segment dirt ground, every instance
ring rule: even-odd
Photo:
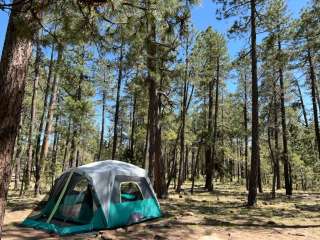
[[[137,240],[148,239],[165,240],[163,239],[185,240],[189,239],[204,240],[243,240],[250,239],[269,240],[273,239],[282,240],[320,240],[320,193],[310,192],[297,192],[289,199],[280,192],[275,200],[270,199],[270,193],[265,193],[260,195],[257,207],[248,209],[245,205],[246,193],[242,188],[236,185],[222,186],[218,185],[213,193],[205,192],[199,187],[193,196],[187,191],[179,195],[171,193],[169,198],[160,202],[164,216],[159,219],[114,230],[109,230],[60,238],[40,231],[19,227],[19,223],[32,211],[39,199],[27,198],[19,199],[14,192],[10,195],[6,214],[3,239],[122,239],[133,239]]]

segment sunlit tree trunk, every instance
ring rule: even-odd
[[[178,181],[177,187],[176,191],[179,192],[181,191],[181,187],[183,182],[182,169],[183,169],[185,146],[185,126],[186,118],[187,98],[187,88],[189,60],[188,58],[189,50],[189,45],[188,38],[187,36],[186,43],[186,48],[185,53],[186,57],[185,70],[183,82],[182,94],[181,109],[181,119],[180,140],[180,153]]]
[[[247,83],[246,74],[244,74],[244,111],[244,118],[245,136],[245,171],[246,187],[247,191],[249,186],[248,171],[248,126],[247,105],[248,101],[247,96]]]
[[[5,211],[7,194],[10,181],[11,171],[11,162],[13,154],[15,141],[19,126],[22,103],[24,92],[27,69],[32,50],[32,39],[37,30],[32,28],[32,22],[27,10],[29,6],[23,2],[16,0],[14,0],[10,16],[1,59],[0,66],[0,238],[2,234],[2,225]],[[24,28],[24,32],[20,30]],[[27,32],[31,35],[25,33]]]
[[[101,156],[104,143],[104,136],[105,120],[105,104],[106,92],[107,91],[103,90],[102,95],[102,109],[101,124],[100,141],[99,147],[98,158],[97,160],[101,160]]]
[[[289,160],[288,151],[288,141],[287,139],[288,135],[286,123],[285,99],[284,79],[283,78],[283,68],[280,62],[279,75],[280,84],[281,96],[280,100],[281,106],[281,120],[282,130],[283,150],[283,155],[284,171],[285,183],[286,195],[292,195],[292,183],[291,168]],[[282,50],[281,49],[281,42],[279,39],[278,44],[278,54],[281,54]],[[278,60],[281,61],[281,59]]]
[[[45,95],[43,101],[43,109],[40,121],[39,127],[37,133],[36,142],[36,146],[34,155],[35,161],[35,165],[37,165],[40,161],[41,141],[43,129],[46,121],[46,115],[48,106],[49,94],[51,86],[51,81],[54,63],[53,57],[54,53],[54,44],[52,44],[50,61],[49,63],[47,80],[46,82]]]
[[[316,77],[314,69],[314,65],[311,53],[311,49],[309,48],[307,51],[307,58],[309,65],[309,69],[311,84],[311,88],[312,102],[313,110],[314,122],[315,130],[316,142],[318,150],[318,160],[320,156],[320,137],[319,126],[318,113],[316,99],[316,89],[315,91],[316,83]]]
[[[117,89],[116,100],[116,106],[114,118],[114,131],[113,136],[112,155],[112,159],[115,159],[116,157],[117,148],[118,130],[119,113],[120,103],[121,85],[122,81],[123,69],[123,43],[121,43],[120,50],[118,71]]]
[[[205,187],[208,191],[212,191],[213,189],[213,185],[212,181],[213,177],[213,170],[212,151],[212,145],[210,142],[212,134],[213,112],[213,96],[214,82],[212,79],[209,84],[208,95],[209,102],[208,103],[208,126],[207,124],[208,135],[206,141],[205,160],[206,176],[205,183]]]
[[[41,49],[40,44],[39,33],[35,40],[36,42],[36,56],[34,66],[35,64],[34,75],[33,83],[32,96],[31,102],[30,117],[30,122],[28,136],[28,145],[27,154],[28,154],[25,172],[25,190],[28,190],[30,182],[33,153],[33,137],[34,129],[36,118],[36,105],[35,103],[37,96],[39,77],[40,64],[41,56]]]
[[[257,65],[256,39],[256,0],[250,0],[250,8],[251,14],[250,18],[251,28],[251,61],[252,83],[252,140],[251,167],[249,184],[248,205],[253,206],[256,202],[257,189],[258,181],[259,161],[260,157],[259,144],[259,105],[258,100],[259,96],[258,91]]]
[[[52,91],[48,108],[48,112],[46,125],[43,138],[40,154],[40,156],[39,160],[35,163],[36,168],[35,177],[35,184],[34,195],[36,196],[40,194],[40,180],[42,172],[45,168],[44,169],[44,164],[47,157],[49,145],[49,137],[51,133],[52,129],[53,121],[53,117],[56,109],[56,105],[58,92],[59,78],[58,70],[62,59],[63,47],[62,45],[58,45],[58,46],[57,69],[55,73],[55,74],[52,85]]]

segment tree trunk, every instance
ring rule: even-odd
[[[197,169],[199,162],[200,148],[201,150],[200,145],[197,150],[196,160],[194,168],[192,174],[192,183],[191,190],[191,194],[193,194],[194,190],[194,184],[195,178],[197,171]]]
[[[46,125],[42,144],[41,149],[39,161],[36,162],[35,183],[34,196],[38,196],[40,192],[40,183],[41,173],[44,169],[44,163],[47,157],[49,145],[49,137],[51,133],[52,130],[53,118],[56,108],[56,104],[58,92],[58,88],[59,80],[58,74],[59,64],[61,63],[62,57],[63,47],[62,45],[58,45],[58,46],[57,69],[55,73],[55,74],[52,85],[52,92],[48,108],[48,113]]]
[[[14,184],[14,189],[16,190],[20,189],[18,187],[18,185],[20,181],[20,177],[21,159],[23,151],[23,147],[22,140],[23,140],[21,135],[22,127],[23,126],[25,117],[21,117],[21,122],[20,120],[19,128],[16,139],[16,149],[15,160],[14,169],[15,173]],[[23,174],[25,174],[24,172]]]
[[[135,118],[136,111],[137,99],[136,94],[134,94],[133,99],[132,114],[131,131],[130,140],[131,138],[130,143],[130,158],[132,163],[134,160],[134,144],[135,134],[134,136],[135,132],[135,121],[136,123]]]
[[[279,74],[280,84],[281,96],[280,100],[281,106],[281,118],[282,130],[283,150],[283,154],[284,172],[286,195],[292,195],[292,179],[290,169],[290,165],[288,153],[288,141],[287,139],[288,135],[286,123],[285,99],[284,79],[283,78],[283,68],[281,63],[280,62]],[[282,41],[278,40],[278,47],[279,61],[281,61],[280,54],[282,54],[281,46],[281,42]]]
[[[144,167],[145,171],[149,173],[149,156],[148,152],[149,148],[149,121],[150,115],[149,117],[150,112],[148,111],[147,121],[146,128],[145,142],[144,147]]]
[[[70,154],[69,163],[69,168],[71,168],[75,166],[76,152],[77,151],[76,146],[77,145],[76,142],[77,134],[76,125],[77,124],[73,123],[73,130],[71,142]]]
[[[58,127],[59,117],[58,113],[56,116],[54,130],[54,139],[52,153],[51,173],[51,187],[53,187],[54,182],[56,174],[56,167],[57,157],[59,146],[59,133],[57,129]]]
[[[295,83],[298,89],[298,92],[301,106],[303,115],[306,128],[308,128],[309,127],[307,117],[307,115],[304,102],[301,90],[299,83],[297,79],[295,79]]]
[[[269,125],[268,127],[268,147],[269,145],[270,156],[273,168],[273,177],[272,186],[272,190],[271,195],[272,193],[272,198],[275,198],[276,192],[276,162],[272,145],[271,140],[271,129]],[[270,119],[271,111],[269,112],[268,121],[268,126],[270,123]]]
[[[104,136],[105,120],[105,104],[106,92],[107,91],[103,90],[102,95],[102,113],[101,124],[100,141],[99,147],[98,160],[101,160],[102,148],[103,150],[104,142]]]
[[[248,170],[248,124],[247,107],[248,100],[247,97],[247,85],[246,72],[244,75],[244,118],[245,136],[245,171],[246,187],[247,191],[249,187]]]
[[[71,144],[71,152],[69,162],[69,167],[77,167],[77,166],[79,163],[79,151],[78,147],[79,141],[79,136],[81,136],[81,124],[78,124],[80,123],[74,121],[73,124],[73,134]],[[80,74],[80,79],[76,95],[76,101],[81,102],[82,94],[82,83],[84,79],[83,73]]]
[[[116,106],[114,118],[114,129],[113,140],[112,155],[112,159],[115,159],[116,157],[117,147],[118,129],[119,112],[120,104],[120,99],[121,87],[123,68],[123,44],[122,42],[120,48],[119,63],[118,72],[117,89],[116,102]]]
[[[66,161],[68,152],[68,148],[70,140],[71,128],[71,120],[69,119],[68,129],[67,132],[67,136],[66,141],[64,147],[64,153],[62,165],[62,172],[66,170],[66,165],[67,167]]]
[[[277,89],[277,82],[275,79],[273,82],[273,91],[274,101],[273,105],[274,121],[274,133],[275,151],[275,166],[276,183],[277,189],[280,189],[281,187],[280,171],[279,150],[279,132],[278,113],[278,101],[277,94],[278,96]]]
[[[214,176],[214,169],[216,158],[216,153],[217,137],[217,133],[218,129],[217,129],[219,109],[219,85],[220,77],[219,79],[220,71],[220,58],[218,55],[217,60],[216,78],[215,99],[215,109],[213,135],[212,155],[212,164],[213,178]],[[213,186],[212,187],[213,189]]]
[[[208,191],[212,191],[213,189],[213,185],[212,181],[213,177],[213,170],[212,151],[212,144],[210,143],[212,135],[212,130],[213,130],[212,126],[213,120],[212,122],[213,114],[213,94],[214,82],[212,79],[209,84],[209,88],[208,97],[209,101],[208,112],[208,135],[206,141],[206,150],[205,154],[206,168],[206,172],[205,187]]]
[[[25,173],[25,190],[28,190],[30,183],[31,169],[32,165],[33,151],[33,137],[34,127],[36,119],[36,103],[35,103],[37,96],[38,85],[39,79],[39,73],[40,67],[41,55],[40,38],[38,33],[35,42],[36,40],[36,50],[35,67],[34,74],[33,87],[31,104],[30,115],[30,123],[28,135],[28,155]]]
[[[147,65],[148,73],[146,80],[148,85],[149,93],[149,160],[149,173],[152,179],[154,178],[154,188],[156,193],[159,198],[166,198],[166,190],[165,177],[164,166],[161,155],[161,138],[160,115],[160,109],[161,103],[160,94],[158,97],[157,89],[158,91],[158,86],[156,78],[157,68],[157,61],[156,63],[157,56],[156,33],[156,27],[155,20],[154,16],[150,13],[150,4],[148,1],[146,9],[146,14],[148,25],[146,40],[147,61]]]
[[[16,0],[14,0],[10,16],[1,59],[0,66],[0,239],[2,234],[2,225],[5,211],[7,194],[10,181],[11,171],[11,162],[13,154],[15,141],[19,126],[22,103],[24,92],[27,69],[32,50],[32,36],[37,32],[36,29],[31,29],[33,22],[27,10],[29,8],[29,4]],[[25,31],[29,32],[31,36],[25,33]],[[23,27],[24,31],[21,30]]]
[[[41,140],[43,129],[45,122],[46,114],[48,106],[48,100],[51,84],[51,79],[54,62],[53,58],[54,52],[54,45],[53,43],[52,47],[50,60],[47,79],[46,85],[45,94],[43,101],[43,110],[37,134],[37,139],[35,153],[34,155],[35,159],[35,165],[39,164],[40,160]]]
[[[318,110],[320,113],[320,98],[317,84],[316,82],[315,86],[315,90],[317,102]]]
[[[251,167],[249,185],[248,206],[253,206],[256,202],[257,188],[258,180],[259,160],[260,156],[259,143],[259,105],[258,100],[259,96],[258,89],[257,66],[256,40],[256,0],[250,0],[251,12],[251,20],[250,18],[251,26],[251,62],[252,68],[251,66],[252,78],[252,142]]]
[[[182,94],[181,109],[181,121],[180,142],[180,161],[179,165],[178,182],[176,191],[179,193],[181,191],[181,187],[183,182],[182,170],[184,161],[184,157],[185,139],[185,126],[186,118],[187,98],[187,92],[188,76],[189,58],[188,60],[189,48],[188,38],[187,36],[186,43],[186,51],[185,49],[186,58],[185,69]]]
[[[315,89],[316,83],[316,77],[314,69],[313,61],[311,53],[311,49],[309,47],[307,55],[309,66],[310,75],[311,85],[311,92],[312,98],[313,112],[314,120],[315,132],[316,140],[318,151],[318,160],[320,157],[320,137],[319,126],[318,113],[316,99],[316,93]]]

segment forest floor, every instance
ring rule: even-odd
[[[237,240],[250,239],[269,240],[273,239],[282,240],[315,240],[320,239],[320,192],[295,192],[291,198],[287,198],[282,191],[278,193],[276,199],[272,200],[269,193],[260,194],[257,206],[253,208],[245,207],[246,193],[242,187],[235,183],[231,185],[217,185],[214,192],[209,193],[198,187],[193,196],[187,190],[179,195],[171,191],[169,199],[160,201],[164,216],[159,219],[130,226],[130,227],[72,236],[62,238],[39,231],[20,227],[18,225],[32,210],[40,199],[25,197],[20,200],[13,191],[9,195],[6,213],[3,239],[102,239],[117,239],[121,240],[128,239],[155,239],[162,240],[169,239],[223,240]]]

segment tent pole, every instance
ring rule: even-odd
[[[66,183],[62,190],[62,191],[52,211],[47,221],[45,222],[49,224],[52,219],[54,215],[57,210],[60,203],[70,181],[74,171],[75,170],[71,170],[70,174],[69,175]]]

